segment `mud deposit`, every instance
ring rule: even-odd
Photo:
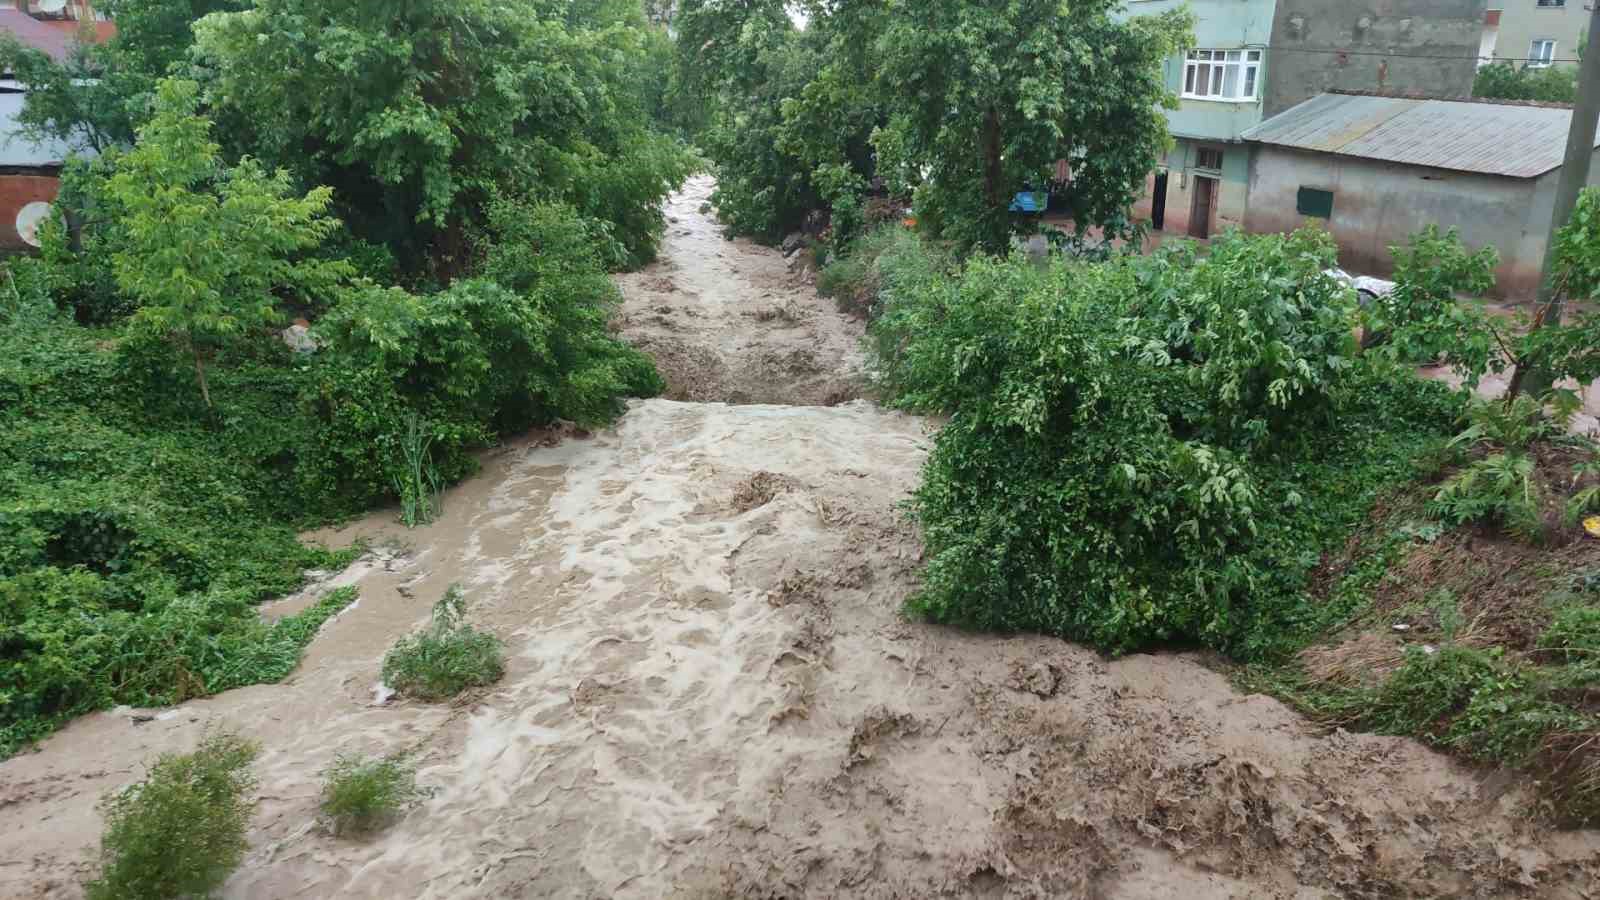
[[[79,720],[32,752],[0,765],[0,897],[75,897],[99,836],[98,797],[137,778],[156,752],[191,748],[207,722],[227,723],[262,741],[261,800],[247,861],[225,890],[226,898],[351,897],[775,898],[1080,897],[1113,898],[1590,897],[1600,893],[1600,836],[1540,826],[1526,790],[1491,782],[1408,740],[1316,732],[1275,700],[1241,694],[1190,656],[1140,656],[1113,662],[1056,640],[961,634],[904,621],[897,610],[917,579],[920,545],[896,509],[916,481],[931,438],[926,423],[857,401],[834,405],[731,405],[654,400],[635,404],[612,431],[512,446],[488,460],[483,475],[449,493],[440,523],[407,533],[382,514],[327,537],[368,537],[385,550],[335,580],[361,586],[360,604],[329,624],[289,683],[241,690],[172,710],[104,713]],[[851,372],[860,359],[815,298],[801,326],[741,315],[769,301],[752,285],[784,269],[775,252],[711,242],[698,184],[673,206],[689,235],[670,233],[663,265],[625,280],[631,313],[657,299],[641,280],[665,275],[717,301],[683,322],[672,346],[713,352],[724,373],[756,372],[771,347],[807,347],[823,360],[816,373]],[[466,587],[476,620],[506,640],[510,669],[501,684],[449,706],[383,701],[376,689],[382,655],[453,581]],[[319,772],[339,750],[384,753],[413,748],[429,798],[394,826],[365,843],[334,839],[314,825]],[[828,374],[789,380],[767,372],[765,398],[818,403]],[[681,393],[729,384],[674,381]]]

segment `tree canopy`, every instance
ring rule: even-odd
[[[797,27],[780,0],[743,3],[687,0],[678,16],[680,63],[717,103],[703,143],[719,170],[719,209],[732,229],[770,237],[796,226],[808,210],[826,205],[848,229],[873,185],[898,193],[914,193],[919,216],[930,233],[969,248],[1004,251],[1013,232],[1029,226],[1007,212],[1015,191],[1048,181],[1058,160],[1068,161],[1072,175],[1061,201],[1081,229],[1126,230],[1125,210],[1169,139],[1161,109],[1176,102],[1164,84],[1161,62],[1187,44],[1192,20],[1183,11],[1150,17],[1119,17],[1114,0],[1027,0],[1023,2],[908,0],[855,0],[805,4],[805,28]]]

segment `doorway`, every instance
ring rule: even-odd
[[[1152,199],[1151,215],[1152,219],[1151,226],[1154,231],[1163,231],[1168,189],[1168,173],[1162,172],[1156,175]]]
[[[1193,202],[1188,231],[1189,236],[1200,239],[1210,238],[1211,220],[1215,203],[1216,179],[1202,176],[1194,176]]]

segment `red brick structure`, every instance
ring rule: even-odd
[[[36,245],[31,228],[19,231],[19,217],[30,204],[53,202],[59,190],[59,172],[68,154],[88,151],[61,141],[31,142],[20,135],[16,120],[25,100],[22,88],[8,72],[0,74],[0,252],[27,251]],[[25,45],[63,62],[70,57],[74,44],[80,41],[104,42],[116,34],[113,23],[97,20],[88,0],[75,0],[55,19],[30,14],[20,9],[0,9],[0,30],[8,32]]]

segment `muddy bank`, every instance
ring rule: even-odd
[[[1140,656],[1113,662],[1054,639],[964,634],[905,621],[899,611],[920,570],[920,542],[899,513],[932,441],[928,423],[857,401],[834,405],[732,405],[654,400],[635,403],[615,428],[587,437],[513,445],[490,459],[482,475],[448,493],[440,522],[408,533],[382,513],[326,536],[335,543],[367,536],[382,552],[335,580],[360,586],[360,603],[327,625],[287,684],[244,689],[170,710],[114,712],[85,717],[0,768],[0,897],[77,897],[100,833],[97,798],[136,779],[156,752],[190,750],[207,722],[227,723],[262,742],[260,806],[246,863],[227,885],[226,898],[343,897],[779,898],[1082,897],[1114,898],[1583,897],[1600,893],[1600,835],[1555,832],[1537,823],[1527,790],[1488,780],[1409,740],[1317,732],[1273,699],[1241,695],[1192,656]],[[446,707],[387,700],[376,690],[382,655],[456,581],[466,589],[474,619],[506,640],[509,672],[500,684]],[[384,753],[411,748],[430,796],[393,827],[366,842],[333,839],[314,824],[319,772],[338,751]],[[762,322],[735,314],[732,293],[727,314],[691,337],[737,370],[760,358],[731,349],[769,347]],[[668,237],[668,263],[695,272],[695,240]],[[849,371],[855,360],[827,338],[828,371]],[[782,265],[774,251],[751,249],[758,272]],[[798,340],[804,329],[776,328],[779,343]]]
[[[818,296],[796,264],[794,272],[778,252],[743,239],[725,240],[716,220],[699,209],[708,202],[715,182],[705,177],[693,179],[667,206],[669,224],[661,259],[644,270],[618,278],[626,297],[616,324],[624,338],[652,355],[668,384],[666,399],[737,404],[832,405],[867,396],[861,323],[838,314],[833,301]]]

